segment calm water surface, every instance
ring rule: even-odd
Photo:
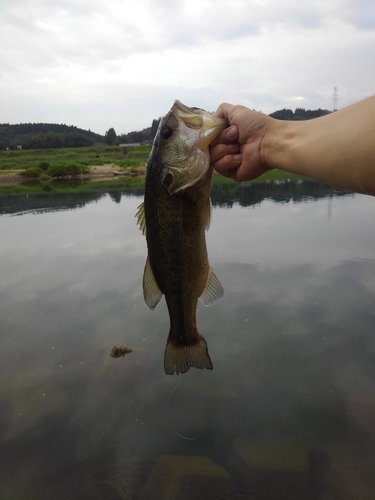
[[[114,190],[103,194],[37,195],[0,198],[0,453],[0,498],[9,499],[192,499],[375,499],[375,198],[333,190],[316,183],[301,182],[284,184],[226,185],[213,188],[213,218],[207,240],[211,264],[226,291],[222,299],[209,308],[199,304],[198,327],[207,340],[214,371],[191,370],[183,376],[165,376],[162,359],[170,324],[164,299],[152,313],[144,303],[141,283],[147,248],[134,216],[143,196]],[[109,357],[112,346],[126,343],[134,352],[116,360]]]

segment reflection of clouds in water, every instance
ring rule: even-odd
[[[332,198],[331,214],[329,219],[327,213],[327,199],[320,199],[298,204],[300,210],[296,213],[292,202],[282,204],[267,200],[256,206],[243,208],[235,204],[232,209],[215,208],[210,229],[207,235],[208,247],[212,262],[223,261],[277,266],[313,263],[329,267],[343,260],[374,259],[375,235],[373,228],[373,221],[369,214],[374,213],[375,199],[369,196],[355,195],[355,199],[351,197]]]
[[[216,267],[217,274],[226,282],[236,283],[232,290],[226,287],[226,294],[220,308],[214,311],[215,321],[209,320],[210,311],[202,310],[203,321],[211,324],[211,333],[220,326],[219,333],[206,334],[215,369],[224,371],[243,399],[248,411],[249,420],[258,432],[285,433],[330,437],[346,441],[350,426],[355,433],[356,419],[348,405],[347,400],[358,394],[370,398],[375,397],[375,340],[373,334],[375,315],[373,305],[375,296],[371,290],[372,277],[375,272],[375,261],[347,261],[328,269],[322,269],[309,265],[260,271],[256,266],[229,264]]]
[[[216,314],[229,324],[234,335],[241,337],[243,333],[249,331],[250,325],[254,331],[265,332],[268,337],[282,333],[300,336],[309,333],[317,339],[317,350],[324,335],[328,347],[335,341],[339,343],[352,336],[360,324],[362,333],[372,331],[374,295],[372,291],[372,283],[375,270],[375,261],[368,260],[353,262],[347,261],[329,269],[323,269],[309,265],[261,271],[255,266],[240,264],[228,264],[215,268],[224,283],[233,283],[232,289],[225,284],[226,294],[219,308],[215,309]],[[210,311],[202,309],[205,318],[210,315]],[[248,334],[243,337],[244,342],[250,338]],[[275,331],[270,327],[275,324]]]
[[[9,466],[25,479],[50,474],[111,449],[119,464],[132,461],[131,471],[147,464],[146,478],[157,454],[208,455],[228,467],[233,441],[255,436],[292,436],[313,438],[327,451],[329,442],[338,441],[348,457],[350,445],[362,449],[363,437],[374,436],[364,413],[370,412],[375,389],[375,343],[373,339],[375,261],[373,257],[373,198],[357,196],[353,199],[334,199],[331,220],[327,221],[326,199],[301,205],[296,215],[292,203],[278,204],[269,200],[251,208],[215,209],[208,245],[212,265],[226,292],[222,299],[208,308],[199,304],[198,327],[207,340],[214,367],[214,372],[191,370],[184,376],[168,406],[168,399],[178,379],[163,375],[163,356],[170,323],[164,299],[152,313],[143,302],[141,283],[147,243],[135,223],[134,213],[140,199],[122,199],[120,205],[105,198],[81,210],[1,219],[5,244],[1,251],[8,265],[2,267],[0,314],[2,336],[0,340],[2,426],[1,443],[4,459],[0,467],[2,476]],[[110,359],[110,351],[115,343],[127,344],[134,351],[124,358]],[[196,441],[182,440],[168,425],[189,436],[202,426],[202,433]],[[345,458],[343,470],[349,469],[349,459]],[[72,247],[63,246],[65,241],[74,242]],[[361,470],[368,465],[356,463]]]

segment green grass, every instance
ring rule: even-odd
[[[67,168],[67,164],[84,167],[112,163],[122,168],[145,165],[152,146],[135,146],[127,147],[127,154],[124,155],[122,147],[116,146],[109,146],[107,147],[62,148],[57,149],[35,150],[0,151],[0,170],[25,170],[31,167],[38,167],[44,169],[42,165],[48,163],[50,168],[57,164],[60,166],[64,164]]]
[[[286,172],[276,169],[265,172],[262,176],[255,179],[251,180],[251,182],[263,182],[279,180],[298,179],[302,179],[305,177]],[[213,178],[213,183],[216,184],[234,183],[236,182],[232,179],[224,177],[216,172],[215,171]]]
[[[45,175],[44,171],[39,167],[30,167],[21,173],[26,177],[36,179],[40,178],[43,175]]]
[[[30,193],[52,193],[86,191],[103,191],[108,188],[116,190],[135,188],[143,192],[144,186],[144,176],[133,178],[117,178],[112,181],[88,182],[74,181],[67,183],[63,181],[47,181],[46,177],[75,176],[84,172],[91,165],[114,164],[121,170],[125,170],[135,174],[140,166],[145,166],[152,146],[128,146],[126,156],[122,147],[115,146],[107,147],[65,148],[57,149],[35,150],[0,151],[0,175],[5,174],[10,171],[22,173],[33,180],[23,185],[0,185],[0,196]],[[278,170],[272,170],[251,182],[265,182],[279,180],[296,179],[301,177]],[[238,185],[231,179],[225,178],[215,172],[213,180],[214,185],[231,184],[235,190]]]
[[[124,155],[124,148],[117,146],[70,148],[49,149],[41,150],[32,150],[0,151],[0,171],[19,170],[25,170],[31,168],[38,167],[50,174],[61,169],[76,171],[79,169],[93,165],[113,164],[117,165],[120,169],[125,169],[134,170],[138,167],[146,165],[149,154],[151,150],[151,145],[145,146],[130,146],[126,148],[128,154]],[[301,177],[296,175],[281,171],[276,169],[267,172],[252,182],[261,182],[271,180],[295,179]],[[233,180],[225,178],[215,173],[214,179],[214,183],[234,182]],[[67,175],[76,175],[73,173],[68,173]]]

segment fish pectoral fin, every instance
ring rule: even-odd
[[[144,203],[142,203],[138,208],[138,212],[136,213],[137,221],[143,234],[144,235],[146,235],[146,221],[145,216]]]
[[[164,363],[164,367],[165,373],[170,375],[182,373],[186,373],[192,366],[199,369],[207,369],[212,370],[213,366],[210,357],[208,353],[207,344],[203,336],[197,332],[197,337],[191,345],[180,345],[175,342],[171,341],[170,337],[168,337],[167,345],[165,350]]]
[[[149,259],[149,257],[147,257],[143,278],[143,289],[144,299],[149,308],[152,310],[154,309],[161,299],[163,294],[160,289],[155,279]]]
[[[223,288],[220,282],[213,271],[210,266],[207,282],[203,292],[199,298],[207,306],[212,304],[223,296],[224,292]]]

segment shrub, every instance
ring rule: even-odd
[[[41,177],[44,173],[44,172],[41,168],[37,167],[31,167],[27,169],[21,174],[23,175],[30,178],[37,178]]]
[[[38,166],[41,169],[45,171],[47,171],[50,165],[49,166],[49,162],[45,161],[41,161]]]
[[[52,165],[48,169],[46,173],[52,177],[75,176],[79,175],[86,172],[87,168],[79,164],[75,163],[57,163]]]

